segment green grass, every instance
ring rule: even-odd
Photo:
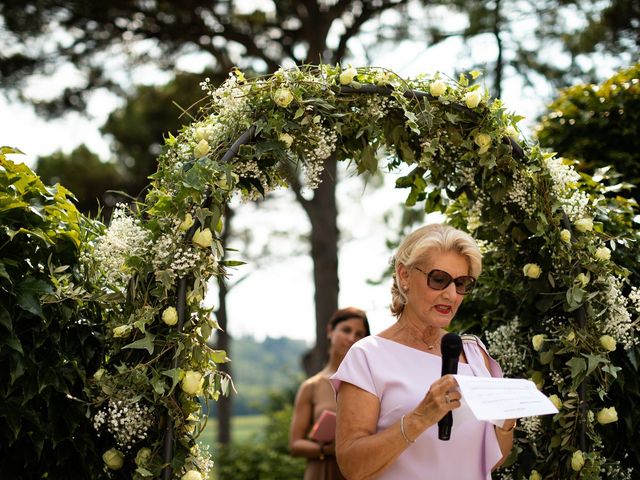
[[[268,419],[264,414],[257,415],[236,416],[231,419],[231,430],[232,442],[239,443],[244,443],[255,439],[263,434]],[[209,419],[206,427],[198,439],[199,442],[205,445],[209,445],[212,452],[217,442],[217,420],[213,419]]]
[[[266,415],[258,414],[260,415],[236,416],[231,419],[231,432],[232,442],[239,443],[243,443],[250,442],[263,435],[268,419]],[[209,418],[205,429],[198,438],[198,442],[209,447],[209,451],[212,455],[215,463],[216,446],[217,442],[217,428],[218,424],[217,420]],[[217,478],[215,466],[211,474],[209,480],[216,480]]]

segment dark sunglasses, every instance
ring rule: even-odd
[[[452,282],[454,283],[456,292],[461,295],[465,295],[471,291],[476,283],[476,279],[471,276],[462,276],[454,278],[448,273],[444,271],[436,269],[432,270],[428,273],[417,267],[413,267],[417,270],[426,275],[427,279],[427,285],[434,290],[442,290],[448,287]]]

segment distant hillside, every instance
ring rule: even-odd
[[[275,392],[280,393],[297,389],[300,382],[303,378],[303,371],[301,367],[301,357],[310,347],[303,341],[284,337],[278,338],[267,337],[264,341],[258,342],[254,337],[247,336],[232,340],[229,355],[232,361],[232,377],[238,394],[234,396],[234,415],[244,415],[262,413],[268,402],[270,394]],[[210,415],[215,415],[216,409],[214,401],[210,406]]]

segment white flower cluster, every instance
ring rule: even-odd
[[[257,160],[253,159],[243,159],[243,162],[234,162],[234,173],[240,177],[257,179],[260,183],[265,193],[265,195],[273,189],[269,181],[267,176],[258,164]],[[253,189],[248,196],[248,200],[259,200],[263,195]]]
[[[195,269],[202,259],[201,257],[203,250],[184,245],[181,237],[174,234],[163,234],[156,242],[153,247],[153,262],[154,270],[170,270],[175,277],[183,277]]]
[[[496,480],[516,480],[515,473],[515,467],[501,467],[497,472],[493,473],[492,474],[492,478],[496,478]]]
[[[501,366],[506,376],[512,376],[518,374],[523,368],[523,363],[526,353],[525,349],[520,342],[513,341],[518,336],[520,324],[517,316],[512,320],[502,325],[492,332],[486,330],[485,335],[487,339],[489,353]]]
[[[525,417],[520,419],[518,425],[520,430],[524,432],[527,438],[533,441],[541,437],[544,433],[541,417]]]
[[[606,280],[602,282],[606,287],[602,294],[602,302],[606,308],[598,315],[597,320],[603,333],[611,336],[619,343],[629,348],[639,343],[637,336],[639,326],[633,322],[630,314],[626,307],[627,305],[627,300],[622,293],[621,289],[623,279],[610,275]]]
[[[217,112],[218,116],[225,119],[225,123],[229,125],[236,121],[246,118],[248,113],[250,113],[249,100],[247,95],[246,88],[239,84],[236,76],[231,76],[220,86],[211,93],[212,102],[212,106],[217,107]]]
[[[588,207],[590,203],[589,196],[584,192],[578,189],[577,185],[580,179],[580,175],[575,170],[572,166],[565,164],[562,158],[551,158],[546,160],[545,164],[551,177],[553,184],[552,188],[568,217],[573,221],[588,215]]]
[[[563,386],[565,382],[565,378],[563,376],[560,372],[554,370],[554,371],[549,372],[549,374],[554,385],[558,386],[559,387]]]
[[[121,400],[116,400],[110,399],[106,408],[97,412],[94,416],[93,423],[94,428],[99,432],[104,428],[113,436],[117,444],[121,447],[129,450],[137,443],[145,439],[154,422],[153,409],[138,402],[128,403]]]
[[[108,283],[118,286],[124,286],[128,280],[131,272],[127,269],[125,263],[128,257],[145,255],[151,244],[148,232],[141,225],[139,220],[128,215],[124,205],[118,204],[113,212],[110,225],[103,236],[97,239],[96,245],[93,255],[99,269],[106,278]]]
[[[518,206],[525,213],[530,217],[534,214],[536,207],[536,203],[532,200],[531,189],[533,183],[531,178],[523,173],[523,171],[518,170],[514,172],[513,182],[508,197],[510,198],[510,202]]]
[[[609,478],[619,480],[632,480],[637,477],[633,477],[633,468],[625,468],[620,465],[619,462],[612,464],[608,464],[600,470],[605,474],[603,478]]]
[[[214,464],[209,451],[210,445],[204,445],[200,443],[196,443],[190,450],[190,455],[188,459],[195,465],[202,474],[202,478],[208,479],[213,468]],[[188,470],[186,463],[183,474]]]
[[[312,121],[308,125],[304,140],[306,145],[302,148],[302,159],[304,164],[306,180],[306,186],[314,190],[320,183],[320,177],[324,168],[323,161],[331,156],[336,147],[337,135],[335,131],[324,126],[319,122]]]
[[[632,287],[628,297],[632,307],[636,312],[640,313],[640,289],[637,287]]]
[[[365,106],[361,109],[361,113],[364,118],[368,118],[372,120],[377,120],[386,116],[391,102],[389,98],[385,96],[379,95],[368,95],[365,101]]]
[[[482,224],[481,217],[482,211],[484,207],[486,195],[481,191],[471,207],[468,213],[467,220],[467,228],[469,232],[473,232],[479,228]]]

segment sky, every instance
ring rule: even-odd
[[[283,198],[279,201],[269,201],[262,205],[242,205],[243,214],[234,218],[236,228],[250,228],[253,235],[278,253],[279,260],[261,261],[238,268],[231,281],[242,280],[230,290],[228,299],[229,333],[233,336],[252,335],[260,340],[267,336],[276,337],[284,336],[307,341],[310,345],[315,338],[314,288],[312,278],[312,263],[309,255],[299,254],[291,256],[291,250],[309,248],[300,244],[295,247],[271,233],[274,227],[288,231],[290,236],[302,236],[309,228],[308,220],[297,203],[291,201],[291,193],[284,191],[275,195]],[[373,286],[368,280],[379,279],[393,253],[386,248],[385,241],[396,237],[392,229],[385,225],[384,216],[393,211],[396,219],[407,192],[393,188],[394,179],[392,173],[385,176],[385,187],[381,189],[365,188],[361,179],[342,174],[347,178],[339,184],[338,201],[340,212],[338,222],[341,232],[339,267],[340,288],[339,303],[341,307],[352,305],[363,309],[368,313],[373,333],[383,330],[394,321],[389,315],[390,285],[389,280]],[[108,143],[97,130],[118,103],[112,96],[98,92],[89,104],[89,116],[71,114],[60,120],[45,120],[36,116],[32,109],[0,96],[0,144],[19,148],[26,154],[12,158],[33,167],[38,156],[52,153],[57,150],[70,151],[82,142],[105,159],[110,155]],[[426,52],[423,45],[408,41],[400,43],[395,48],[377,53],[370,65],[388,68],[405,77],[439,71],[450,76],[462,67],[456,61],[462,48],[469,49],[477,61],[491,61],[495,56],[494,46],[480,39],[476,43],[463,45],[458,40],[446,41]],[[522,131],[528,136],[544,106],[544,99],[512,79],[506,82],[502,98],[507,108],[527,117],[521,123]],[[31,88],[45,98],[52,79],[42,79],[33,82]],[[364,65],[364,53],[355,44],[353,66]],[[215,288],[207,302],[215,303]],[[428,221],[438,221],[437,216]]]

